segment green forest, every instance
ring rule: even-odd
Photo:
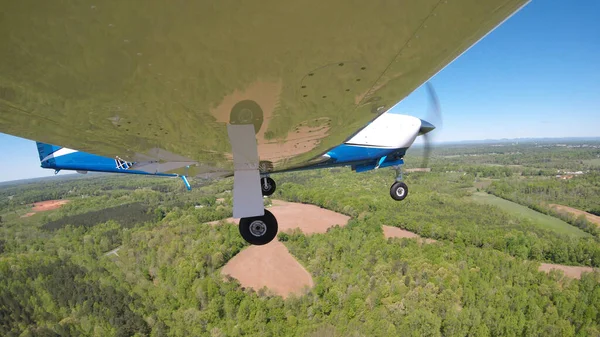
[[[597,214],[600,197],[600,143],[530,143],[470,144],[448,145],[435,149],[430,160],[431,172],[408,172],[403,175],[411,193],[402,203],[388,197],[395,172],[385,169],[360,173],[341,168],[272,175],[279,188],[271,198],[311,204],[351,216],[348,226],[330,228],[327,233],[306,235],[298,231],[279,233],[279,239],[312,276],[315,287],[284,299],[264,289],[243,288],[236,279],[221,276],[220,269],[247,246],[235,225],[210,225],[206,223],[232,216],[232,179],[205,181],[191,178],[192,191],[187,191],[179,179],[99,174],[58,176],[53,178],[0,184],[0,336],[442,336],[600,336],[600,272],[583,273],[581,279],[568,278],[561,271],[539,272],[540,262],[600,268],[600,237],[597,225],[582,218],[553,213],[550,204],[560,204]],[[531,219],[496,205],[476,201],[483,192],[566,221],[569,230],[560,231],[536,217]],[[381,225],[395,226],[438,241],[434,244],[422,244],[415,240],[383,237]],[[56,199],[70,200],[60,208],[27,216],[34,202]],[[423,161],[417,148],[406,156],[407,169],[417,167]],[[555,176],[575,170],[583,173],[563,181]]]

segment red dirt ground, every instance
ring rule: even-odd
[[[57,209],[61,207],[65,204],[69,202],[71,200],[48,200],[46,201],[38,202],[33,204],[32,207],[32,212],[29,212],[21,216],[22,218],[29,217],[34,215],[38,212],[40,212]]]
[[[31,209],[35,212],[38,212],[52,210],[57,209],[61,207],[65,204],[69,202],[69,200],[48,200],[46,201],[38,202],[33,204],[33,208]]]
[[[278,200],[273,200],[273,206],[268,209],[276,216],[278,222],[279,232],[288,232],[298,227],[304,234],[325,233],[327,229],[336,225],[345,226],[351,217],[312,205],[306,204],[294,203]],[[222,220],[226,222],[237,224],[240,219],[230,218]],[[214,221],[207,223],[213,225],[217,224],[221,221]]]
[[[313,281],[311,275],[304,268],[289,252],[282,242],[275,240],[268,244],[263,246],[251,246],[243,250],[229,261],[222,269],[221,274],[230,276],[238,280],[242,286],[252,288],[256,290],[266,287],[272,292],[285,298],[292,293],[300,294],[304,288],[309,288],[313,287]]]
[[[600,226],[600,216],[597,216],[581,210],[566,206],[555,204],[550,204],[549,206],[559,211],[560,212],[567,212],[575,215],[576,216],[585,215],[585,216],[587,220]]]
[[[555,269],[562,270],[566,276],[571,278],[580,279],[583,272],[592,272],[594,268],[588,267],[568,266],[564,265],[552,264],[542,263],[538,270],[544,272],[548,273],[550,270]]]
[[[403,229],[395,227],[383,225],[382,228],[383,228],[384,236],[387,238],[413,238],[420,239],[422,242],[427,243],[433,243],[437,242],[436,240],[427,238],[424,239],[420,236],[419,235]]]
[[[251,246],[243,250],[233,258],[223,267],[221,274],[230,276],[238,280],[243,287],[249,287],[257,290],[266,287],[272,292],[285,298],[291,294],[302,294],[303,289],[313,287],[312,277],[300,263],[293,257],[282,243],[276,239],[272,242],[263,246]],[[278,221],[279,231],[288,231],[298,227],[304,234],[325,233],[327,229],[336,225],[345,226],[350,217],[312,205],[300,204],[274,200],[273,205],[269,210],[275,215]],[[238,223],[236,219],[230,218],[226,222]],[[219,222],[211,222],[215,224]]]

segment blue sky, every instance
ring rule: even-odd
[[[597,18],[600,11],[600,0],[534,0],[528,5],[430,80],[435,88],[441,104],[443,116],[443,128],[436,130],[435,141],[445,141],[532,137],[600,137],[600,22]],[[40,169],[35,142],[0,134],[0,146],[3,156],[0,166],[0,181],[53,175],[53,171]],[[420,88],[397,106],[394,111],[423,117],[427,116],[427,96],[424,88]]]
[[[443,129],[436,134],[435,141],[444,141],[533,137],[600,136],[600,19],[600,1],[594,0],[534,0],[442,71],[431,80],[439,97],[443,115]],[[425,88],[420,88],[396,107],[394,111],[425,117],[427,108],[427,98]]]

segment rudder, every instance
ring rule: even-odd
[[[36,142],[36,146],[37,145],[40,162],[43,162],[45,158],[57,151],[61,149],[62,147],[44,143],[38,142]]]

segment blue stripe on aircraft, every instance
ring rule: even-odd
[[[42,162],[41,167],[58,170],[73,170],[97,172],[122,173],[134,174],[153,175],[159,176],[174,177],[178,176],[177,174],[159,173],[151,173],[139,170],[125,169],[118,169],[115,159],[100,156],[83,152],[76,152],[53,158],[53,160]]]
[[[395,153],[402,157],[406,153],[406,149],[388,148],[369,146],[364,146],[348,144],[342,144],[327,152],[327,155],[337,162],[350,162],[348,163],[357,162],[376,161],[385,156]]]

